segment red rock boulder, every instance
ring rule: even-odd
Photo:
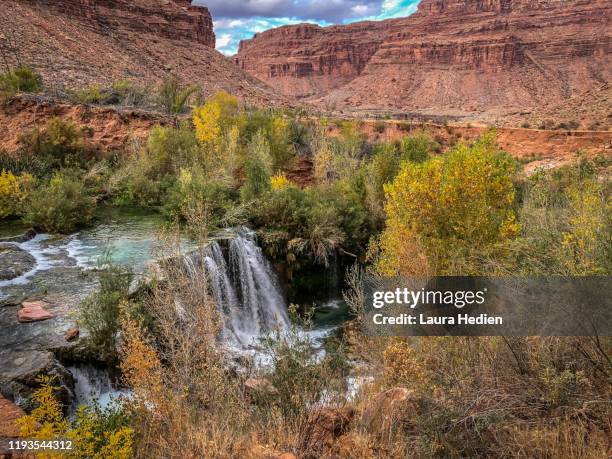
[[[23,302],[22,307],[18,312],[18,321],[22,323],[36,322],[49,319],[53,317],[53,315],[45,309],[47,303],[40,301],[32,301],[30,302]]]

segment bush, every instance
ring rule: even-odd
[[[95,84],[86,88],[74,91],[72,94],[75,102],[83,104],[99,104],[106,100],[109,96],[109,92],[105,90],[102,90],[101,85]]]
[[[444,156],[431,159],[423,163],[417,164],[410,162],[404,163],[401,171],[392,184],[385,186],[387,226],[381,238],[382,254],[378,267],[385,274],[393,275],[399,271],[404,274],[426,274],[422,272],[402,272],[420,269],[412,264],[421,259],[423,267],[433,267],[439,275],[449,274],[458,275],[474,274],[476,267],[470,265],[472,251],[479,251],[516,235],[519,229],[513,207],[515,192],[513,180],[517,165],[511,157],[497,150],[494,133],[487,133],[471,147],[461,144]],[[466,264],[461,268],[454,263]]]
[[[193,95],[201,89],[197,86],[183,87],[177,77],[171,77],[164,80],[158,90],[158,97],[160,103],[167,113],[172,114],[179,114],[184,112],[189,99]]]
[[[608,193],[604,185],[599,182],[593,163],[585,160],[577,164],[569,165],[550,171],[540,171],[532,175],[522,186],[522,203],[518,214],[522,229],[519,236],[513,243],[508,257],[501,260],[497,259],[491,268],[498,268],[502,274],[506,272],[519,273],[526,275],[542,274],[559,275],[590,275],[605,274],[612,269],[610,254],[612,245],[610,238],[612,223]]]
[[[81,459],[103,459],[107,458],[120,459],[129,459],[133,457],[132,449],[134,440],[134,430],[128,426],[128,419],[119,405],[112,404],[103,409],[99,405],[87,406],[82,406],[77,410],[74,419],[69,419],[63,415],[62,406],[54,394],[55,390],[49,377],[44,376],[37,379],[40,386],[34,393],[33,397],[38,406],[29,414],[17,420],[21,437],[27,440],[35,439],[45,441],[53,440],[59,438],[72,441],[72,449],[68,450],[67,457]]]
[[[200,107],[196,107],[193,112],[193,121],[197,138],[201,143],[209,145],[218,145],[225,130],[229,130],[237,121],[238,109],[238,99],[224,91],[220,91],[211,97]]]
[[[179,178],[169,190],[164,205],[164,213],[169,219],[177,221],[189,221],[191,217],[198,213],[203,213],[207,226],[209,230],[217,229],[224,226],[229,226],[240,223],[231,219],[238,216],[231,213],[235,206],[232,199],[231,191],[225,184],[207,180],[202,170],[195,168],[191,169],[182,169]]]
[[[607,390],[606,374],[597,370],[606,362],[609,345],[589,338],[574,338],[426,337],[412,340],[393,339],[384,352],[384,387],[411,387],[415,404],[394,424],[395,432],[388,432],[383,442],[402,444],[417,457],[509,457],[526,442],[533,445],[528,457],[599,457],[606,449],[606,419],[609,415],[609,406],[602,402]],[[522,425],[529,418],[529,427]]]
[[[150,97],[150,88],[137,86],[131,81],[127,79],[122,79],[115,82],[112,87],[112,90],[117,99],[118,103],[122,104],[122,105],[137,106],[143,105]]]
[[[18,92],[38,92],[42,87],[43,81],[41,76],[30,68],[25,66],[21,66],[15,69],[11,70],[4,73],[0,74],[0,92],[11,94]]]
[[[78,175],[74,171],[64,170],[55,172],[49,183],[31,192],[26,204],[23,217],[24,222],[38,229],[51,232],[69,233],[87,224],[94,218],[95,200],[88,195],[84,185]]]
[[[369,208],[377,218],[383,218],[384,192],[384,185],[393,181],[400,168],[400,157],[394,145],[389,143],[381,143],[375,146],[373,153],[373,158],[367,166],[366,175]]]
[[[435,152],[439,149],[439,145],[427,134],[423,132],[406,137],[402,140],[401,147],[401,161],[408,161],[416,163],[421,163],[427,160],[431,153]]]
[[[12,216],[16,216],[21,214],[23,210],[23,205],[27,198],[34,184],[34,179],[30,174],[26,173],[16,176],[10,171],[3,170],[0,174],[0,219]]]
[[[270,189],[270,176],[272,165],[272,160],[270,156],[270,148],[263,132],[260,131],[250,142],[248,150],[248,155],[245,165],[246,180],[240,191],[241,197],[243,201],[248,201],[256,198],[260,196],[266,191]]]
[[[311,407],[325,396],[329,403],[335,396],[340,399],[343,395],[345,387],[344,377],[348,371],[347,358],[341,345],[330,346],[324,359],[318,360],[312,348],[312,344],[307,336],[294,325],[290,330],[282,335],[278,334],[270,336],[263,340],[264,350],[270,359],[272,371],[263,375],[276,390],[260,407],[263,418],[270,415],[270,404],[279,410],[285,422],[304,426],[308,419]]]
[[[132,157],[128,159],[116,173],[113,179],[117,184],[117,195],[114,201],[119,204],[134,204],[144,206],[155,206],[164,203],[164,197],[170,188],[174,186],[181,169],[186,169],[200,162],[198,144],[193,131],[186,123],[182,123],[179,128],[156,126],[150,132],[146,147],[138,150]]]
[[[383,121],[377,121],[374,125],[374,131],[377,133],[381,134],[385,132],[386,128],[386,123]]]
[[[284,189],[290,186],[291,186],[291,181],[283,174],[278,174],[270,178],[270,182],[271,188],[272,190],[277,191]]]
[[[76,125],[70,121],[64,120],[58,117],[52,117],[43,129],[37,128],[20,138],[20,143],[22,147],[24,156],[32,157],[44,165],[42,173],[47,174],[52,170],[61,167],[67,167],[82,166],[98,156],[98,150],[94,146],[88,145],[84,142],[83,131],[78,129]]]
[[[79,321],[89,333],[88,340],[97,357],[112,363],[117,358],[116,342],[120,326],[121,305],[127,301],[129,288],[133,278],[132,272],[127,268],[110,263],[110,253],[100,262],[101,270],[99,277],[100,287],[79,305]]]

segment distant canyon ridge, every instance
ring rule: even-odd
[[[153,86],[172,74],[189,84],[199,84],[205,96],[224,89],[249,104],[269,107],[292,106],[306,103],[320,111],[353,115],[418,115],[432,120],[461,118],[517,126],[528,121],[532,128],[546,123],[548,129],[560,123],[598,130],[610,128],[612,92],[610,88],[612,44],[612,0],[421,0],[417,12],[410,17],[327,27],[305,24],[273,28],[241,42],[238,54],[229,58],[216,51],[212,17],[206,7],[192,5],[190,0],[0,0],[0,42],[3,66],[24,63],[42,74],[46,88],[75,89],[97,84],[108,87],[122,78]]]
[[[408,112],[462,116],[477,115],[488,117],[538,114],[554,116],[566,110],[565,118],[597,118],[601,121],[609,121],[612,41],[612,1],[605,0],[422,0],[416,13],[409,17],[326,27],[309,24],[286,26],[268,30],[240,43],[239,51],[233,58],[236,65],[283,94],[312,102],[320,107],[335,110],[374,112]]]

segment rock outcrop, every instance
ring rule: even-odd
[[[222,89],[228,91],[251,103],[265,105],[287,104],[286,98],[281,97],[261,82],[239,70],[224,56],[215,50],[215,38],[210,12],[204,7],[191,5],[190,0],[4,0],[0,0],[0,49],[9,65],[26,64],[42,74],[46,91],[60,91],[64,88],[79,89],[95,83],[107,88],[120,79],[129,79],[142,85],[154,86],[170,75],[179,76],[185,83],[201,85],[205,96]]]
[[[0,243],[0,281],[13,279],[22,275],[33,268],[35,264],[35,260],[33,256],[27,252],[14,245],[4,244]]]
[[[66,0],[40,1],[29,0],[30,4],[43,4],[47,6],[50,12],[86,21],[94,28],[99,28],[100,32],[128,33],[132,32],[149,34],[176,40],[185,40],[203,44],[211,48],[215,48],[215,35],[213,29],[212,18],[207,8],[202,6],[192,6],[190,0],[169,0],[165,1],[147,0],[113,0],[109,1],[95,0]]]
[[[534,109],[544,103],[561,102],[573,95],[608,82],[612,72],[609,62],[612,51],[612,4],[605,0],[487,0],[483,1],[455,0],[422,0],[416,13],[406,18],[328,27],[321,27],[305,24],[268,30],[242,43],[234,61],[239,67],[288,95],[308,98],[329,107],[356,109],[375,109],[456,114],[494,112],[508,113]]]

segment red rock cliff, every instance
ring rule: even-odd
[[[423,0],[415,14],[406,18],[322,28],[310,25],[289,26],[267,31],[243,42],[233,61],[241,68],[287,94],[315,99],[337,107],[378,108],[439,112],[509,112],[560,101],[577,93],[608,82],[612,70],[608,64],[612,50],[611,19],[612,1],[602,0]]]
[[[204,44],[212,48],[216,47],[211,16],[207,8],[199,6],[191,6],[191,0],[48,0],[31,0],[30,3],[49,8],[53,12],[70,17],[88,20],[104,29],[127,30],[143,33],[148,33],[172,39],[189,40]]]
[[[92,84],[109,86],[118,80],[127,78],[142,85],[153,87],[170,75],[179,76],[186,84],[199,84],[206,95],[224,89],[251,103],[265,105],[287,104],[287,100],[258,80],[241,71],[224,56],[215,50],[215,38],[211,16],[206,7],[192,6],[190,0],[0,0],[0,46],[4,51],[9,65],[26,64],[42,74],[46,91],[82,88]]]

